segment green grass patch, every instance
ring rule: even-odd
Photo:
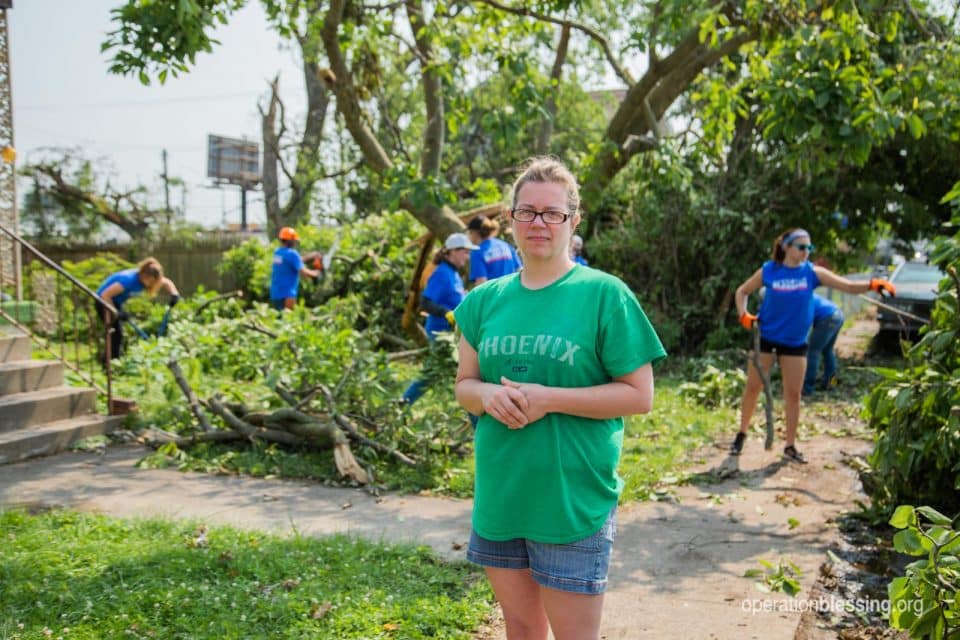
[[[641,501],[655,499],[666,491],[668,487],[684,481],[686,468],[700,461],[695,456],[697,450],[712,442],[732,435],[736,429],[738,407],[721,407],[709,409],[681,395],[680,386],[684,381],[676,378],[657,378],[653,410],[649,414],[627,418],[624,440],[624,448],[619,470],[626,484],[620,502]]]
[[[325,538],[283,537],[222,527],[207,530],[196,524],[156,519],[126,521],[98,515],[56,510],[33,515],[21,510],[0,511],[0,638],[241,638],[469,638],[492,609],[492,595],[480,571],[470,564],[442,562],[429,547],[378,544],[340,535]]]

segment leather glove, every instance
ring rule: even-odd
[[[757,316],[745,311],[739,318],[740,323],[747,331],[752,331],[758,319]]]
[[[880,278],[871,278],[869,285],[870,290],[882,295],[885,293],[892,297],[896,297],[896,289],[894,285],[886,279]]]
[[[179,302],[180,296],[176,294],[174,294],[170,296],[169,303],[168,303],[171,308],[173,307]]]
[[[453,311],[447,311],[444,315],[445,318],[450,325],[454,327],[456,326],[456,320]]]

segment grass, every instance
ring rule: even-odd
[[[0,528],[4,539],[0,549],[0,638],[14,640],[30,638],[333,638],[468,638],[492,610],[492,594],[478,569],[465,563],[444,563],[427,547],[378,544],[344,536],[323,538],[283,537],[222,527],[207,529],[194,523],[154,519],[126,521],[98,515],[56,510],[32,515],[22,510],[0,511]]]
[[[683,381],[677,378],[658,378],[654,408],[649,414],[629,418],[626,424],[623,453],[620,464],[619,471],[625,482],[621,502],[641,501],[657,498],[665,493],[665,487],[684,481],[684,469],[700,461],[695,455],[698,450],[716,440],[731,437],[736,428],[737,408],[726,407],[708,408],[681,397],[678,388]]]

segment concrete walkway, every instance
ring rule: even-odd
[[[801,447],[811,462],[804,466],[781,463],[778,449],[764,453],[760,440],[749,440],[737,476],[717,485],[678,488],[675,502],[648,503],[621,507],[602,632],[607,640],[648,638],[792,640],[802,613],[795,605],[790,612],[787,595],[761,593],[744,571],[761,568],[757,561],[788,559],[803,569],[801,599],[810,592],[825,552],[837,535],[832,518],[852,507],[860,492],[853,472],[843,464],[841,451],[862,454],[869,449],[864,441],[821,436]],[[71,453],[0,467],[0,505],[45,504],[92,510],[115,516],[165,516],[249,528],[314,535],[345,532],[383,541],[413,541],[428,544],[447,558],[463,559],[469,532],[471,502],[431,497],[392,495],[376,498],[360,490],[329,488],[309,483],[136,469],[133,463],[146,452],[134,446],[115,446],[101,454]],[[726,454],[716,449],[701,471],[723,464]]]

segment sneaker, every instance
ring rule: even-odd
[[[807,462],[802,454],[798,451],[794,445],[790,445],[785,448],[783,454],[784,459],[801,464],[806,464]]]
[[[730,447],[730,455],[736,456],[740,455],[746,438],[746,434],[742,432],[738,432],[735,437],[735,438]]]

